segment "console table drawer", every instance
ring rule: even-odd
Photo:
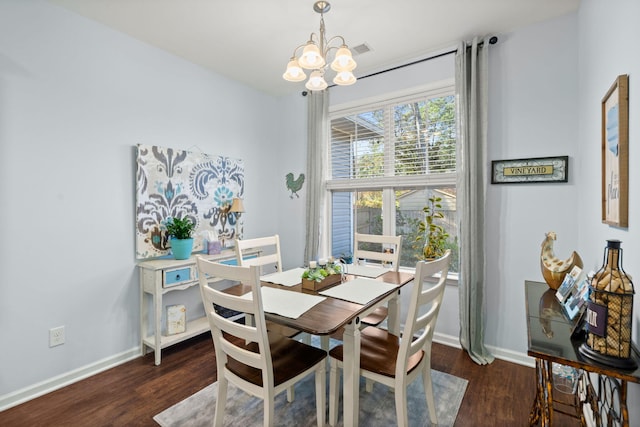
[[[192,275],[192,267],[186,267],[178,269],[174,270],[167,270],[164,272],[163,285],[164,288],[181,285],[192,281],[196,279]]]

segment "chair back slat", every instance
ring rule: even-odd
[[[210,297],[215,298],[216,304],[221,306],[232,310],[246,313],[255,315],[254,311],[255,307],[252,299],[247,299],[232,295],[221,292],[211,288],[207,288],[216,294]]]
[[[402,236],[376,235],[369,234],[355,233],[354,238],[354,252],[353,254],[354,260],[363,259],[373,261],[378,261],[382,263],[391,263],[394,271],[398,272],[401,248]],[[362,248],[361,245],[367,243],[383,245],[380,252]],[[384,251],[390,249],[393,251],[387,252]]]
[[[260,266],[261,270],[266,265],[273,264],[278,272],[282,271],[282,262],[279,235],[256,238],[252,239],[236,240],[236,252],[237,262],[239,266]],[[246,252],[250,249],[258,249],[262,252],[256,257],[246,257]],[[260,273],[269,273],[263,272]]]
[[[257,342],[258,335],[256,327],[246,326],[219,315],[218,313],[215,313],[215,309],[212,308],[212,322],[222,331],[227,334],[243,339],[248,342]]]
[[[397,257],[395,253],[385,253],[377,252],[366,250],[358,250],[357,253],[357,259],[361,259],[379,261],[392,264],[396,261]]]
[[[261,354],[247,350],[243,348],[239,347],[228,340],[224,339],[220,342],[222,346],[222,351],[228,356],[246,365],[252,366],[257,369],[261,369],[263,363]]]
[[[270,254],[251,258],[246,258],[242,260],[242,266],[252,266],[252,265],[261,267],[268,264],[273,264],[277,266],[280,262],[279,254]],[[276,269],[280,270],[277,267]]]
[[[422,261],[417,263],[412,293],[396,365],[400,369],[407,366],[407,360],[414,354],[422,350],[429,350],[425,346],[431,343],[437,319],[444,293],[450,260],[450,251],[448,250],[443,257],[430,262]],[[436,285],[425,288],[425,280],[439,275]]]

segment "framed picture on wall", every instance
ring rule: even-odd
[[[602,147],[602,222],[611,225],[619,227],[628,227],[628,129],[629,125],[628,118],[628,75],[619,75],[602,100]]]
[[[555,183],[564,183],[568,182],[568,176],[569,160],[568,156],[561,156],[557,157],[546,157],[503,160],[496,160],[492,161],[492,169],[491,184]]]

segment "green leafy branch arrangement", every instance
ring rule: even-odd
[[[422,209],[425,214],[425,219],[418,224],[418,230],[420,234],[416,238],[416,242],[424,240],[423,255],[425,259],[435,259],[443,256],[447,248],[447,243],[449,235],[441,225],[435,223],[434,220],[444,218],[443,212],[437,210],[442,208],[440,197],[433,196],[428,199],[428,204]]]

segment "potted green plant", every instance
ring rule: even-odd
[[[352,264],[353,261],[353,257],[351,252],[345,252],[341,254],[340,259],[346,264]]]
[[[187,259],[190,257],[193,247],[193,234],[195,230],[195,223],[190,218],[185,216],[184,218],[177,218],[171,217],[167,218],[165,225],[168,235],[171,236],[171,248],[175,259]]]
[[[443,214],[440,210],[442,207],[441,203],[442,199],[439,197],[433,196],[428,199],[428,204],[422,209],[425,215],[424,220],[418,223],[418,230],[419,234],[416,238],[416,242],[423,241],[422,254],[424,259],[431,260],[436,259],[444,255],[447,248],[447,243],[449,236],[445,229],[442,225],[436,223],[436,220],[444,218]]]

